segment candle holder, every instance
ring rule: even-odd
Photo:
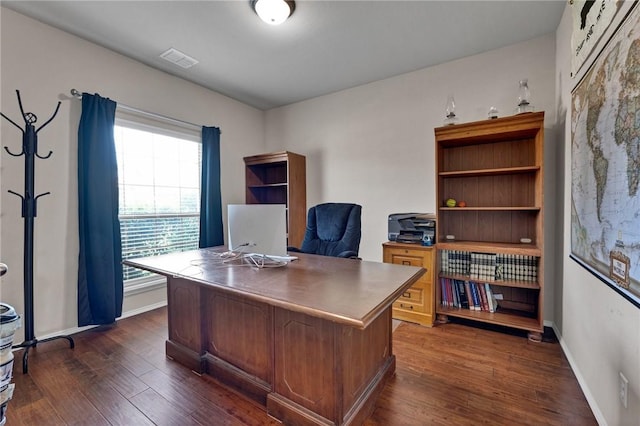
[[[457,123],[458,121],[458,117],[456,116],[455,109],[455,101],[453,95],[449,95],[447,99],[446,108],[446,113],[444,123],[446,125],[452,125]]]
[[[518,104],[516,110],[517,114],[529,112],[533,112],[534,108],[530,101],[530,90],[528,84],[528,79],[523,79],[519,81],[518,100]]]

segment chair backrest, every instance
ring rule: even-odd
[[[357,257],[361,238],[361,205],[346,203],[325,203],[309,208],[305,236],[301,248],[301,252],[338,257]]]

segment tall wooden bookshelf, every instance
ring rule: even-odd
[[[526,330],[531,340],[540,341],[543,330],[544,250],[543,219],[544,196],[543,180],[544,112],[536,112],[495,119],[435,128],[437,175],[437,253],[436,312],[439,321],[447,321],[449,316]],[[443,305],[443,279],[489,283],[492,292],[502,298],[494,312]],[[455,271],[449,262],[450,256],[479,257],[478,252],[490,258],[494,255],[509,265],[497,263],[495,275],[479,279],[463,269]],[[534,277],[510,273],[519,259],[528,259],[538,271]],[[446,203],[448,199],[465,202],[465,206],[448,207]]]
[[[245,167],[246,204],[285,204],[287,213],[288,246],[300,247],[304,237],[306,226],[306,156],[287,151],[277,152],[244,157]]]

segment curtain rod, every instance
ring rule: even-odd
[[[203,126],[202,126],[189,122],[146,111],[142,110],[119,103],[117,103],[117,108],[121,108],[122,110],[147,116],[149,117],[166,121],[179,125],[191,127],[201,132]],[[71,88],[70,92],[72,96],[78,99],[82,99],[82,93],[74,88]]]

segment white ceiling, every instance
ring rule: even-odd
[[[249,0],[223,1],[2,1],[2,6],[24,14],[172,74],[194,82],[260,109],[268,109],[315,97],[523,41],[556,31],[567,0],[512,1],[353,1],[299,0],[291,18],[279,27],[264,24],[251,9]],[[160,59],[159,55],[172,47],[200,61],[193,67],[187,70]]]

